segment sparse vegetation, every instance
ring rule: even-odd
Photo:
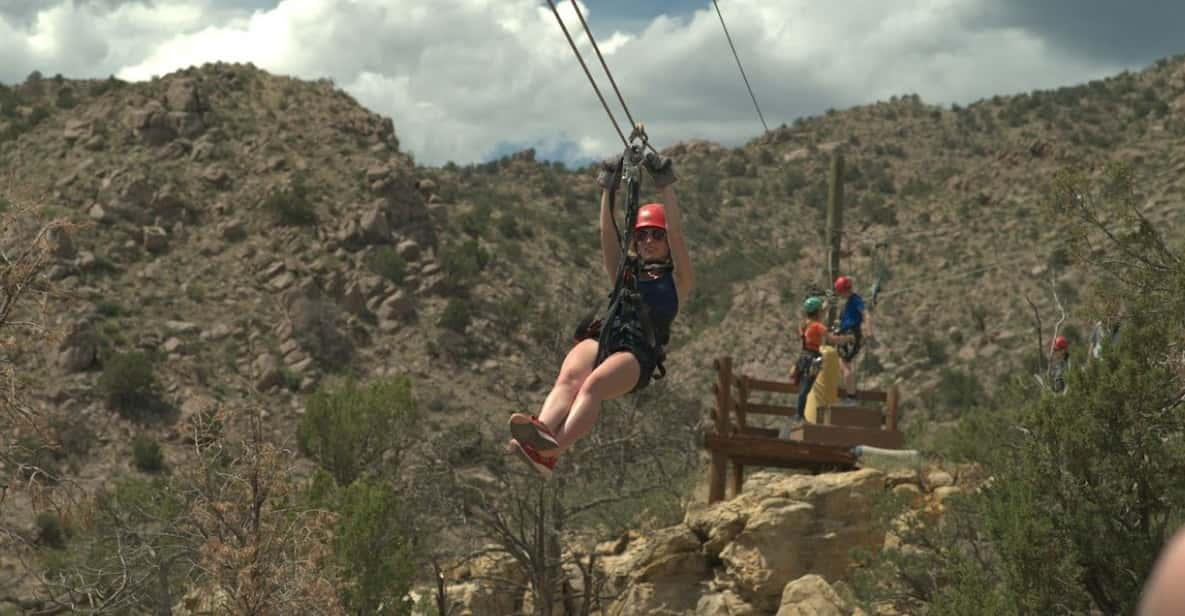
[[[413,440],[417,432],[414,421],[417,413],[410,380],[405,377],[364,384],[349,379],[337,386],[323,387],[310,396],[297,430],[297,442],[302,452],[315,460],[332,475],[339,486],[347,486],[367,471],[381,464],[392,464]],[[394,456],[384,462],[384,455]]]
[[[145,434],[137,434],[132,441],[132,457],[134,466],[139,470],[148,473],[155,473],[161,471],[164,466],[163,454],[159,443]]]
[[[459,333],[463,334],[471,319],[469,304],[466,300],[454,297],[449,299],[441,316],[438,325],[444,328]]]
[[[159,398],[159,383],[150,359],[142,352],[135,351],[126,353],[117,353],[106,360],[98,385],[108,407],[126,417],[136,419],[145,419],[161,414],[164,405]]]
[[[309,189],[303,181],[295,180],[291,184],[271,191],[265,198],[262,204],[262,209],[270,215],[277,224],[288,226],[312,226],[317,224],[319,220],[314,204],[312,203]]]
[[[676,321],[667,381],[608,405],[593,435],[559,469],[565,486],[528,484],[499,450],[505,412],[538,406],[585,308],[604,308],[607,282],[601,263],[591,172],[512,156],[473,166],[418,167],[341,91],[238,66],[199,67],[143,83],[40,78],[0,89],[0,143],[0,163],[20,184],[0,191],[0,252],[12,259],[32,233],[8,218],[27,209],[86,222],[94,204],[105,222],[80,226],[74,245],[36,264],[44,274],[21,281],[28,299],[0,319],[0,465],[15,477],[0,515],[0,537],[27,538],[28,580],[52,579],[44,594],[64,602],[74,582],[116,613],[165,613],[185,595],[230,596],[246,614],[262,592],[272,592],[278,612],[328,596],[350,613],[400,613],[411,572],[448,582],[424,551],[450,550],[450,565],[470,556],[451,542],[496,541],[492,527],[474,525],[483,510],[551,537],[550,516],[591,542],[679,520],[699,470],[709,368],[700,359],[727,352],[773,376],[785,368],[761,362],[797,347],[792,322],[806,288],[829,286],[821,264],[826,162],[837,145],[848,158],[842,265],[866,285],[878,268],[893,267],[893,293],[876,309],[882,343],[862,355],[860,372],[883,384],[906,378],[902,410],[926,453],[979,461],[1009,485],[991,495],[1029,516],[1015,527],[989,502],[952,499],[936,540],[983,549],[987,563],[928,555],[898,565],[943,588],[908,587],[949,612],[1044,613],[1046,591],[1010,581],[1034,569],[1133,578],[1147,563],[1105,542],[1113,566],[1101,567],[1075,537],[1103,521],[1124,526],[1123,509],[1182,504],[1153,483],[1159,501],[1124,492],[1090,491],[1096,517],[1043,515],[1060,506],[1039,490],[1056,470],[1051,492],[1067,499],[1094,477],[1116,486],[1128,477],[1112,469],[1144,461],[1106,457],[1106,430],[1128,450],[1161,451],[1157,443],[1114,425],[1145,420],[1103,407],[1167,383],[1143,358],[1124,356],[1107,384],[1070,382],[1079,419],[1057,401],[1015,396],[1012,388],[1042,372],[1040,351],[1018,298],[1032,291],[1043,317],[1055,314],[1047,273],[1070,316],[1061,332],[1084,343],[1102,300],[1088,281],[1100,270],[1084,270],[1101,236],[1070,229],[1068,204],[1048,221],[1032,224],[1050,170],[1069,161],[1092,167],[1114,154],[1139,165],[1129,201],[1155,216],[1145,226],[1129,213],[1109,212],[1098,220],[1131,222],[1115,235],[1138,252],[1117,259],[1156,263],[1164,289],[1181,288],[1170,257],[1145,241],[1153,229],[1177,230],[1184,187],[1171,144],[1185,126],[1168,111],[1176,60],[1168,70],[937,110],[914,96],[795,121],[737,149],[687,142],[674,161],[698,285]],[[96,120],[96,142],[60,138],[68,120],[97,117],[95,104],[120,107],[163,95],[178,76],[194,76],[212,111],[201,134],[142,148],[138,131]],[[334,374],[389,374],[393,368],[418,373],[431,389],[431,423],[419,422],[409,387],[374,392],[357,382],[350,394]],[[92,415],[95,400],[134,420],[168,416],[164,403],[209,395],[219,404],[123,442],[112,438],[127,422]],[[97,374],[67,370],[65,348],[82,340],[39,336],[95,318]],[[316,491],[294,483],[286,454],[261,447],[298,421],[298,450],[322,468]],[[395,242],[415,240],[419,254],[410,265],[391,247],[350,233],[352,222],[381,207]],[[1108,581],[1109,608],[1080,587],[1062,586],[1070,611],[1124,613],[1130,587]],[[310,366],[268,368],[282,386],[252,393],[259,355],[288,356],[296,348],[316,361]],[[551,546],[527,542],[541,560],[518,565],[529,578],[516,594],[547,593]],[[78,476],[93,477],[112,456],[133,480],[104,482],[102,493],[68,498]],[[268,417],[255,444],[226,440],[248,432],[235,401],[256,394]],[[1157,292],[1146,272],[1122,271],[1109,301]],[[993,561],[1049,538],[1078,561],[1019,553],[1025,571]],[[147,255],[135,231],[152,223],[170,230],[169,254]],[[392,319],[378,308],[395,287],[410,297],[415,316]],[[1161,294],[1162,335],[1174,340],[1180,307]],[[559,533],[569,571],[591,547]],[[1061,459],[1098,460],[1110,467],[1087,477]],[[123,570],[144,583],[123,588],[93,572]],[[507,503],[552,507],[539,523]],[[150,360],[175,338],[183,343],[165,364]],[[1058,238],[1091,238],[1091,247],[1046,242],[1055,230]],[[36,512],[56,515],[61,533],[36,521]],[[588,493],[615,501],[580,510]],[[640,432],[646,448],[610,438]],[[208,170],[228,172],[229,183],[200,177]],[[1174,429],[1148,405],[1157,429]],[[1152,539],[1136,537],[1130,544],[1151,552]],[[260,477],[264,498],[242,478]],[[990,572],[972,580],[959,565]],[[66,609],[46,598],[37,610]]]
[[[392,246],[380,246],[373,254],[370,264],[372,271],[397,285],[402,283],[407,273],[408,263]]]

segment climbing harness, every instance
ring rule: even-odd
[[[619,243],[621,257],[607,308],[601,313],[592,312],[579,322],[574,333],[576,342],[592,337],[598,340],[597,366],[613,353],[624,350],[633,351],[646,372],[653,362],[654,378],[665,377],[664,352],[655,332],[648,308],[638,288],[638,281],[643,276],[661,275],[671,270],[670,264],[645,264],[640,257],[629,250],[631,236],[638,212],[643,152],[648,149],[657,155],[657,150],[651,145],[642,124],[635,122],[576,0],[571,3],[624,111],[633,128],[628,137],[623,133],[560,15],[554,0],[547,0],[550,8],[625,148],[614,169],[608,195],[610,215]],[[625,228],[618,228],[615,213],[618,185],[624,182],[626,190]]]
[[[654,352],[656,379],[665,377],[664,352],[656,337],[648,309],[636,284],[642,276],[670,270],[667,264],[647,266],[640,257],[629,250],[630,236],[638,213],[643,148],[646,144],[645,132],[638,127],[630,136],[631,143],[619,159],[608,194],[610,213],[619,242],[621,258],[608,305],[599,320],[598,351],[596,362],[597,366],[614,352],[635,349],[639,342],[644,344],[647,350]],[[616,192],[619,181],[624,181],[626,192],[624,229],[617,227],[615,212]]]

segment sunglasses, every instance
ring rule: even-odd
[[[666,230],[659,228],[642,228],[634,231],[634,239],[638,242],[643,242],[652,239],[659,241],[666,239]]]

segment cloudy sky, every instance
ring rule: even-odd
[[[570,162],[609,156],[621,145],[545,0],[0,0],[0,82],[15,83],[35,69],[46,75],[143,79],[213,60],[249,62],[272,72],[310,79],[329,77],[368,107],[393,118],[402,147],[423,163],[476,162],[530,146],[542,157]],[[799,117],[914,92],[930,103],[967,103],[984,97],[1080,83],[1184,52],[1185,1],[1171,0],[830,0],[718,0],[767,123],[772,127]],[[580,4],[635,118],[644,121],[658,146],[690,138],[704,138],[735,146],[763,131],[710,0],[585,0]],[[567,0],[555,0],[620,122],[626,121]]]

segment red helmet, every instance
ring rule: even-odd
[[[637,212],[636,221],[634,227],[636,229],[646,227],[657,227],[665,230],[667,228],[665,214],[665,210],[663,205],[659,203],[649,203],[640,207]]]
[[[1069,347],[1069,342],[1065,336],[1058,336],[1052,341],[1052,346],[1053,350],[1063,350]]]
[[[834,283],[834,288],[837,293],[842,293],[850,291],[852,288],[852,282],[850,278],[846,276],[839,276]]]

